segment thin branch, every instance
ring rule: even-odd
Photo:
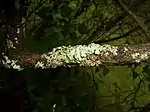
[[[78,66],[91,66],[110,65],[123,65],[127,64],[145,62],[149,63],[150,55],[150,43],[137,45],[123,45],[119,46],[103,45],[95,44],[93,43],[86,46],[86,45],[66,46],[62,46],[55,48],[50,52],[44,53],[43,54],[37,53],[31,53],[24,51],[20,52],[16,52],[10,55],[12,56],[10,57],[3,53],[3,59],[2,61],[4,66],[8,68],[12,68],[16,69],[21,70],[25,67],[30,67],[46,69],[49,68],[55,68],[59,66],[71,67]]]
[[[100,40],[94,43],[105,43],[114,41],[118,40],[122,38],[124,38],[128,36],[132,33],[138,29],[139,29],[139,27],[135,27],[137,28],[134,28],[128,32],[127,32],[121,36],[120,36],[113,38],[105,40]]]
[[[127,13],[121,12],[118,13],[118,14],[112,17],[112,19],[107,22],[102,23],[99,27],[97,27],[95,31],[93,31],[91,35],[90,35],[86,41],[83,41],[88,44],[92,42],[96,42],[94,41],[97,40],[99,38],[109,30],[121,20],[123,19],[126,14]]]
[[[143,30],[148,37],[149,37],[148,30],[146,26],[142,20],[141,20],[130,10],[128,8],[122,1],[123,0],[118,0],[123,9],[131,15],[136,21]]]

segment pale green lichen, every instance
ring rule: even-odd
[[[8,49],[9,48],[17,49],[16,48],[15,46],[14,48],[13,42],[11,40],[7,39],[6,40]]]
[[[52,112],[55,112],[56,110],[56,104],[54,104],[52,110],[53,108]]]
[[[35,68],[37,68],[41,67],[42,69],[46,68],[44,67],[44,63],[38,61],[35,66]]]
[[[13,38],[16,40],[18,40],[18,38]]]
[[[22,18],[21,22],[23,25],[26,21],[26,19],[24,18]]]
[[[15,43],[18,44],[19,44],[18,40],[16,40]]]
[[[113,57],[117,56],[119,52],[117,47],[109,45],[102,45],[91,43],[93,44],[85,45],[67,46],[63,46],[55,48],[50,52],[46,54],[41,55],[41,57],[37,62],[35,65],[35,68],[40,68],[44,69],[52,67],[53,68],[55,68],[59,66],[65,66],[70,67],[78,65],[79,66],[97,66],[101,64],[106,61],[106,62],[110,60],[110,61],[113,60]],[[130,60],[131,59],[135,62],[140,62],[147,59],[150,54],[149,52],[140,52],[140,51],[130,55],[129,56],[130,52],[127,51],[131,49],[126,48],[128,47],[123,47],[123,51],[128,53],[124,53],[127,57],[128,55]],[[17,63],[19,61],[15,60],[9,60],[7,56],[3,56],[4,58],[4,60],[2,60],[3,64],[8,68],[12,68],[20,70],[22,70],[22,69],[19,64],[18,66]],[[15,40],[17,40],[16,38]]]
[[[124,48],[124,52],[127,52],[128,50],[125,46]]]
[[[19,44],[18,39],[19,38],[14,38],[16,44]]]
[[[58,66],[69,66],[67,67],[73,66],[75,64],[79,64],[81,66],[94,66],[98,65],[102,63],[100,60],[94,61],[93,61],[90,59],[88,59],[88,55],[89,56],[93,54],[98,55],[107,55],[105,56],[112,55],[117,55],[118,47],[116,47],[108,45],[101,45],[92,43],[87,46],[85,45],[68,46],[63,46],[55,48],[50,52],[47,54],[45,54],[41,55],[41,57],[46,59],[46,63],[44,64],[39,63],[41,62],[37,62],[36,66],[35,66],[36,68],[39,67],[45,68],[52,67],[54,68]],[[73,64],[73,65],[67,65],[67,64]],[[46,67],[43,67],[44,66]]]
[[[19,34],[20,32],[20,28],[17,28],[17,32],[15,33]]]
[[[143,53],[145,54],[141,54],[141,59],[145,60],[149,58],[148,55],[148,53]]]
[[[149,58],[148,55],[148,53],[146,52],[144,53],[135,53],[131,55],[133,57],[131,58],[135,60],[135,62],[139,62],[138,63],[142,61],[143,60],[145,60]]]
[[[10,60],[7,56],[3,56],[5,60],[2,60],[3,65],[7,68],[11,68],[16,69],[19,71],[23,70],[23,67],[22,69],[20,65],[17,65],[18,60]]]

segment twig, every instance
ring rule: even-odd
[[[123,0],[118,0],[120,5],[121,5],[123,9],[133,17],[143,30],[146,34],[148,38],[149,37],[148,32],[148,30],[143,21],[141,20],[130,10],[128,8],[122,1]]]

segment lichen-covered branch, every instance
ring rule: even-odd
[[[50,52],[44,53],[42,54],[38,53],[34,53],[22,52],[17,55],[12,56],[15,58],[11,59],[3,54],[4,59],[2,61],[4,66],[8,68],[12,68],[16,69],[21,70],[26,67],[43,68],[41,69],[52,68],[50,67],[55,68],[59,66],[71,67],[76,66],[97,66],[106,64],[109,65],[121,65],[133,63],[148,62],[149,62],[150,52],[150,43],[138,45],[125,45],[119,46],[103,45],[95,44],[93,43],[86,46],[86,45],[67,46],[63,46],[55,48]]]

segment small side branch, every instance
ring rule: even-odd
[[[118,0],[120,5],[122,6],[122,8],[134,18],[138,24],[142,29],[149,38],[148,28],[147,30],[147,28],[145,24],[144,25],[144,21],[141,20],[130,10],[128,8],[122,1],[123,0]]]

